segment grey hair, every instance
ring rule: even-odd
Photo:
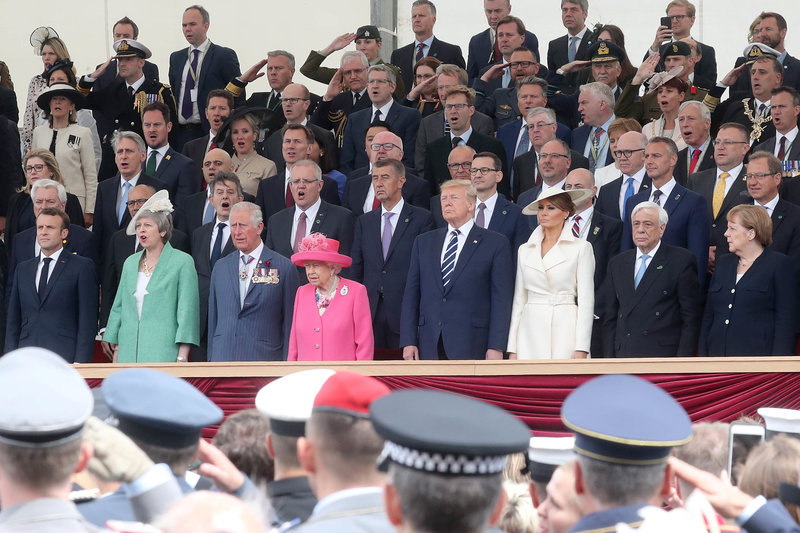
[[[561,2],[561,6],[562,8],[565,3],[575,4],[579,5],[583,11],[584,13],[588,13],[588,0],[562,0]]]
[[[213,192],[216,185],[225,182],[227,182],[235,184],[238,196],[243,197],[243,191],[241,183],[239,177],[235,173],[231,172],[224,171],[220,171],[215,174],[215,176],[208,185],[208,188]]]
[[[267,53],[268,58],[277,57],[287,57],[289,64],[289,68],[295,68],[295,56],[289,52],[284,50],[274,50]]]
[[[31,189],[30,195],[32,199],[35,199],[36,193],[39,189],[50,188],[56,188],[58,192],[58,198],[62,205],[66,204],[67,198],[67,193],[64,185],[50,179],[42,179],[34,182]]]
[[[548,86],[548,82],[544,79],[535,75],[527,76],[517,81],[517,89],[521,89],[523,86],[529,85],[533,85],[541,87],[542,91],[545,96],[547,95]]]
[[[414,530],[429,533],[447,533],[455,530],[461,533],[476,533],[485,531],[502,489],[502,474],[480,476],[447,476],[416,471],[396,464],[390,464],[389,471],[390,483],[395,487],[404,520],[411,524]]]
[[[460,85],[468,85],[468,73],[462,68],[456,65],[443,63],[437,67],[435,74],[436,74],[437,78],[442,74],[458,77],[458,83]]]
[[[429,6],[431,13],[435,18],[436,14],[436,8],[434,4],[429,0],[415,0],[412,4],[412,8],[420,6],[425,5]]]
[[[140,209],[137,213],[137,221],[144,218],[148,218],[152,220],[156,223],[159,232],[165,232],[165,234],[162,238],[162,242],[166,243],[170,240],[173,229],[172,215],[164,211],[153,211]]]
[[[556,123],[557,121],[555,111],[549,108],[543,107],[536,107],[530,109],[526,115],[526,119],[530,119],[537,115],[544,114],[551,123]]]
[[[610,87],[604,83],[600,82],[592,82],[580,86],[580,92],[586,91],[592,94],[596,98],[601,101],[605,101],[610,109],[613,110],[615,102],[615,97]]]
[[[364,53],[360,51],[348,51],[343,54],[339,64],[341,68],[348,61],[354,59],[360,60],[362,64],[365,68],[369,68],[369,61]]]
[[[294,169],[298,168],[307,167],[312,167],[314,170],[314,174],[317,181],[322,181],[322,171],[320,167],[312,160],[305,159],[297,161],[293,166],[292,170],[294,173]]]
[[[659,222],[659,226],[665,226],[668,222],[669,216],[665,209],[654,202],[650,201],[646,201],[638,204],[634,207],[631,216],[631,220],[640,210],[647,209],[653,209],[657,211],[658,215]]]
[[[140,135],[135,132],[126,130],[117,130],[113,135],[111,142],[114,152],[116,152],[118,145],[121,140],[126,138],[136,143],[140,152],[146,152],[146,146],[144,141]]]
[[[578,454],[577,460],[583,475],[583,479],[590,495],[602,505],[610,507],[618,507],[647,502],[657,494],[663,483],[666,466],[666,462],[652,465],[633,465],[609,463]]]
[[[259,223],[263,222],[263,215],[260,207],[256,204],[246,201],[242,201],[244,202],[239,202],[233,205],[231,209],[231,216],[234,212],[241,211],[246,211],[250,212],[250,216],[253,226],[257,226]]]
[[[711,113],[706,105],[705,105],[700,101],[690,100],[682,103],[679,108],[679,113],[683,111],[686,107],[694,106],[698,108],[700,112],[702,120],[711,120]]]
[[[670,138],[661,136],[657,136],[649,139],[647,144],[660,143],[666,145],[671,156],[677,156],[678,150],[676,143]]]
[[[375,71],[378,72],[383,72],[387,74],[387,78],[390,83],[396,84],[396,75],[394,71],[390,68],[384,64],[378,64],[370,67],[368,71],[368,75]]]

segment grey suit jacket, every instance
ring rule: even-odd
[[[328,533],[333,532],[362,533],[394,533],[395,529],[389,521],[384,510],[382,490],[376,487],[374,492],[349,496],[339,499],[321,508],[317,507],[308,520],[290,531],[301,533]]]
[[[419,176],[424,175],[424,168],[426,148],[429,143],[445,135],[444,128],[444,112],[440,110],[422,119],[417,136],[414,157],[414,166]],[[494,136],[494,125],[492,119],[486,115],[476,110],[471,119],[471,123],[474,131],[490,136]]]
[[[47,533],[75,533],[100,532],[100,529],[85,521],[72,502],[53,498],[40,498],[4,509],[0,514],[0,530],[5,531]]]

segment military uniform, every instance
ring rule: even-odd
[[[4,509],[0,516],[0,532],[5,532],[68,533],[100,532],[101,530],[85,520],[78,511],[74,503],[64,500],[53,498],[39,498]]]
[[[302,522],[308,519],[318,500],[312,491],[308,476],[298,476],[269,482],[266,487],[273,513],[273,523],[284,523],[293,521],[297,519]]]
[[[337,498],[329,504],[318,505],[309,519],[301,525],[283,530],[301,533],[326,533],[330,532],[369,533],[393,533],[397,530],[389,521],[384,509],[383,491],[380,487],[372,490],[364,489],[364,491]]]

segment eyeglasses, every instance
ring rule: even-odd
[[[482,176],[486,176],[489,172],[496,172],[499,170],[497,169],[486,167],[482,167],[480,168],[471,168],[470,170],[470,174],[475,177],[479,172]]]
[[[613,152],[614,157],[619,158],[623,157],[623,155],[626,159],[631,157],[633,154],[637,152],[644,151],[644,148],[640,149],[630,150],[617,150]]]
[[[382,148],[387,151],[389,151],[395,148],[401,149],[400,148],[400,147],[392,143],[375,143],[370,145],[370,148],[372,151],[376,151]]]
[[[519,61],[515,62],[510,62],[509,64],[510,68],[515,69],[520,67],[524,68],[528,68],[535,65],[538,65],[538,63],[529,61]]]
[[[750,181],[751,180],[760,180],[777,175],[777,173],[749,173],[745,175],[746,180]]]
[[[540,129],[546,128],[544,127],[555,124],[554,122],[538,122],[534,124],[526,124],[526,128],[529,130]]]
[[[459,111],[469,107],[469,105],[465,103],[458,103],[456,104],[446,104],[444,105],[444,109],[448,111],[454,109],[459,110]]]
[[[140,206],[144,205],[146,203],[147,199],[133,199],[135,200],[130,200],[126,202],[127,207],[131,207]]]
[[[726,147],[737,144],[748,144],[750,143],[745,141],[741,141],[721,140],[717,139],[713,141],[713,145],[716,147],[717,146],[726,146]]]
[[[539,155],[540,159],[560,158],[569,159],[569,156],[563,154],[551,153],[540,153]]]
[[[685,18],[688,18],[688,15],[674,15],[670,16],[670,19],[675,20],[681,20]]]
[[[43,164],[36,164],[38,165],[34,165],[26,166],[25,169],[24,169],[26,173],[30,173],[35,171],[40,173],[43,169],[44,171],[45,165]]]
[[[471,168],[471,161],[467,161],[469,162],[455,163],[451,163],[446,166],[451,170],[455,170],[454,171],[460,168],[469,171]]]
[[[283,103],[288,103],[293,105],[298,103],[302,101],[306,101],[310,99],[306,98],[282,98],[281,101]]]
[[[313,184],[318,182],[320,180],[312,179],[314,180],[308,179],[297,179],[293,180],[290,180],[290,185],[297,186],[299,186],[301,183],[308,186],[313,185]]]

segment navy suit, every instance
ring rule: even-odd
[[[714,246],[722,253],[727,252],[728,248],[727,240],[724,235],[727,229],[727,215],[730,210],[737,205],[745,203],[752,203],[752,199],[747,194],[747,189],[745,177],[746,170],[743,166],[738,176],[731,176],[734,180],[724,198],[720,209],[716,217],[713,216],[713,195],[716,183],[717,167],[690,175],[688,181],[688,188],[704,197],[706,201],[708,217],[711,222],[710,231],[710,246]]]
[[[157,167],[153,177],[164,183],[170,198],[177,210],[181,208],[186,198],[200,190],[200,182],[197,181],[196,169],[192,160],[188,157],[175,151],[170,146]],[[142,171],[145,171],[146,163],[146,159],[142,167]]]
[[[417,236],[433,229],[433,220],[430,212],[405,202],[398,218],[394,220],[395,228],[386,258],[383,257],[381,227],[382,209],[376,209],[359,217],[356,222],[352,253],[353,263],[348,274],[350,278],[365,285],[369,299],[376,344],[379,348],[400,349],[399,341],[401,312],[404,291],[410,263],[412,246]]]
[[[548,43],[547,62],[547,66],[548,70],[552,75],[556,75],[556,70],[569,62],[568,54],[569,42],[568,35],[563,35],[551,41]],[[592,44],[593,33],[588,28],[578,46],[575,60],[586,60],[590,59],[588,50]],[[556,87],[567,93],[573,93],[577,87],[578,72],[572,72],[562,77],[559,76],[561,83]],[[551,82],[551,78],[548,78],[548,82]]]
[[[419,235],[413,246],[409,271],[403,299],[400,334],[400,346],[418,346],[420,359],[438,359],[440,339],[448,359],[484,359],[488,348],[503,351],[507,344],[513,294],[513,282],[514,274],[508,240],[497,233],[473,225],[459,254],[451,280],[447,287],[442,286],[441,255],[447,236],[447,227]]]
[[[622,176],[604,185],[600,188],[595,206],[596,210],[607,216],[620,220],[622,219],[620,211],[619,202],[620,194],[624,176]],[[652,185],[652,181],[650,177],[645,174],[643,177],[639,192],[649,192]]]
[[[256,266],[276,270],[280,281],[276,284],[250,282],[244,301],[244,306],[240,305],[239,288],[240,253],[236,251],[218,260],[212,272],[209,292],[208,361],[277,361],[286,360],[288,353],[288,345],[295,295],[298,287],[297,270],[290,260],[265,246]]]
[[[189,196],[185,199],[184,204],[177,218],[176,225],[188,236],[193,234],[194,230],[203,225],[203,217],[205,213],[206,200],[208,196],[207,190],[203,190]],[[244,191],[243,196],[243,201],[256,203],[256,197]]]
[[[634,288],[636,250],[628,250],[611,259],[609,266],[607,299],[603,325],[606,357],[692,356],[696,353],[702,309],[702,302],[698,284],[698,275],[695,256],[687,250],[666,244],[662,241],[657,252],[650,260],[638,287]]]
[[[678,162],[673,172],[673,176],[677,182],[686,187],[690,177],[689,168],[691,160],[689,153],[690,149],[688,147],[678,151]],[[706,149],[706,152],[699,161],[694,170],[694,174],[702,171],[716,168],[716,163],[714,157],[714,148],[709,138],[709,145]]]
[[[69,363],[91,361],[94,353],[94,340],[97,329],[98,284],[95,264],[89,259],[63,250],[53,268],[42,296],[37,293],[38,280],[36,274],[39,258],[33,258],[20,263],[14,276],[8,306],[5,352],[24,347],[34,346],[48,349],[60,355]]]
[[[499,127],[496,136],[503,144],[508,160],[513,161],[516,152],[517,142],[522,125],[522,118],[517,117],[514,121]],[[556,137],[569,144],[571,137],[571,132],[569,128],[561,123],[557,123]],[[578,168],[588,168],[588,166]]]
[[[570,143],[570,147],[581,154],[585,153],[586,146],[591,132],[594,127],[589,125],[583,125],[573,130]],[[607,151],[605,161],[598,161],[597,168],[601,168],[610,164],[614,163],[613,156],[609,147]]]
[[[739,257],[732,253],[718,258],[709,288],[701,329],[698,353],[702,356],[794,355],[796,351],[795,333],[797,322],[797,288],[796,283],[786,283],[786,275],[795,269],[790,259],[781,253],[766,248],[737,283],[736,276]]]
[[[282,150],[282,133],[279,128],[267,138],[262,155],[273,161],[278,169],[286,167],[286,163],[283,157]],[[307,123],[307,127],[312,130],[315,138],[322,150],[326,153],[331,153],[334,157],[334,168],[338,167],[338,150],[333,135],[331,131],[311,123]]]
[[[205,116],[205,110],[209,92],[214,89],[224,89],[231,79],[241,75],[238,57],[234,50],[209,42],[200,66],[199,76],[196,83],[197,95],[197,106],[203,131],[208,131],[210,126]],[[188,47],[171,53],[169,64],[169,81],[174,93],[178,111],[180,113],[182,98],[182,85],[184,81],[184,68],[191,55]],[[246,93],[243,88],[241,95],[235,98],[235,107],[242,107],[246,100]],[[178,124],[178,120],[173,120],[174,124]]]
[[[394,50],[391,55],[389,63],[400,68],[405,88],[410,88],[414,86],[413,73],[413,67],[415,63],[416,49],[415,42],[411,42],[410,44]],[[444,42],[434,37],[428,50],[426,57],[434,57],[440,60],[444,64],[453,64],[462,68],[466,67],[462,52],[459,46]]]
[[[445,130],[445,125],[444,112],[440,110],[425,117],[421,120],[416,143],[414,159],[414,164],[417,174],[424,175],[424,164],[427,145],[434,140],[440,137],[449,135]],[[471,123],[473,130],[488,136],[494,136],[495,129],[491,118],[476,110],[471,119]]]
[[[513,184],[512,197],[516,199],[525,191],[529,189],[535,185],[536,177],[536,172],[538,165],[538,158],[535,150],[532,149],[527,152],[519,156],[514,159],[512,165],[514,177]],[[570,150],[571,163],[568,172],[578,168],[589,169],[589,163],[588,159],[574,150]]]
[[[121,223],[118,220],[118,197],[120,193],[120,177],[119,173],[112,178],[102,181],[98,185],[95,205],[94,220],[92,230],[95,234],[101,251],[101,258],[103,257],[113,234],[120,229],[126,228],[131,219],[129,209],[125,207]],[[148,185],[158,190],[165,189],[166,185],[162,181],[142,173],[138,176],[137,185]]]
[[[469,84],[472,85],[481,70],[492,63],[494,48],[491,42],[491,28],[487,28],[486,30],[471,37],[468,47],[468,57],[466,70],[469,78]],[[540,58],[538,46],[538,40],[535,34],[526,31],[523,46],[532,51],[537,59]]]
[[[439,184],[451,179],[447,163],[449,154],[452,149],[452,143],[450,135],[438,138],[427,145],[425,159],[425,172],[424,176],[429,185],[431,194],[438,194]],[[499,191],[504,194],[510,194],[508,182],[505,177],[508,165],[505,151],[501,142],[495,138],[481,134],[473,129],[465,145],[472,147],[477,153],[486,152],[491,152],[497,155],[501,160],[504,177],[498,186]]]
[[[372,180],[367,166],[352,172],[348,177],[342,199],[342,206],[350,210],[357,217],[364,214],[363,207],[372,184]],[[429,186],[426,181],[412,173],[407,171],[405,176],[406,180],[402,188],[403,199],[408,203],[417,207],[428,209],[430,198]]]
[[[346,174],[357,168],[365,166],[369,164],[365,149],[365,136],[373,117],[373,111],[372,106],[350,114],[345,126],[339,165],[339,170]],[[412,166],[414,162],[414,150],[421,117],[420,112],[393,101],[385,117],[380,118],[391,126],[392,131],[402,139],[404,148],[403,163],[407,166]]]
[[[265,236],[269,228],[269,220],[275,214],[286,209],[285,194],[286,196],[285,170],[275,175],[260,181],[254,202],[261,207],[262,211],[265,228]],[[323,201],[335,205],[340,205],[337,182],[331,178],[323,175],[323,185],[320,195]]]
[[[710,222],[706,200],[700,195],[676,183],[666,201],[662,200],[662,206],[667,212],[670,217],[661,241],[668,244],[688,249],[694,254],[697,261],[699,281],[701,289],[705,286],[705,279],[707,270],[708,250],[710,239]],[[650,199],[651,189],[641,191],[627,200],[621,251],[633,248],[631,216],[634,207],[640,203]]]

